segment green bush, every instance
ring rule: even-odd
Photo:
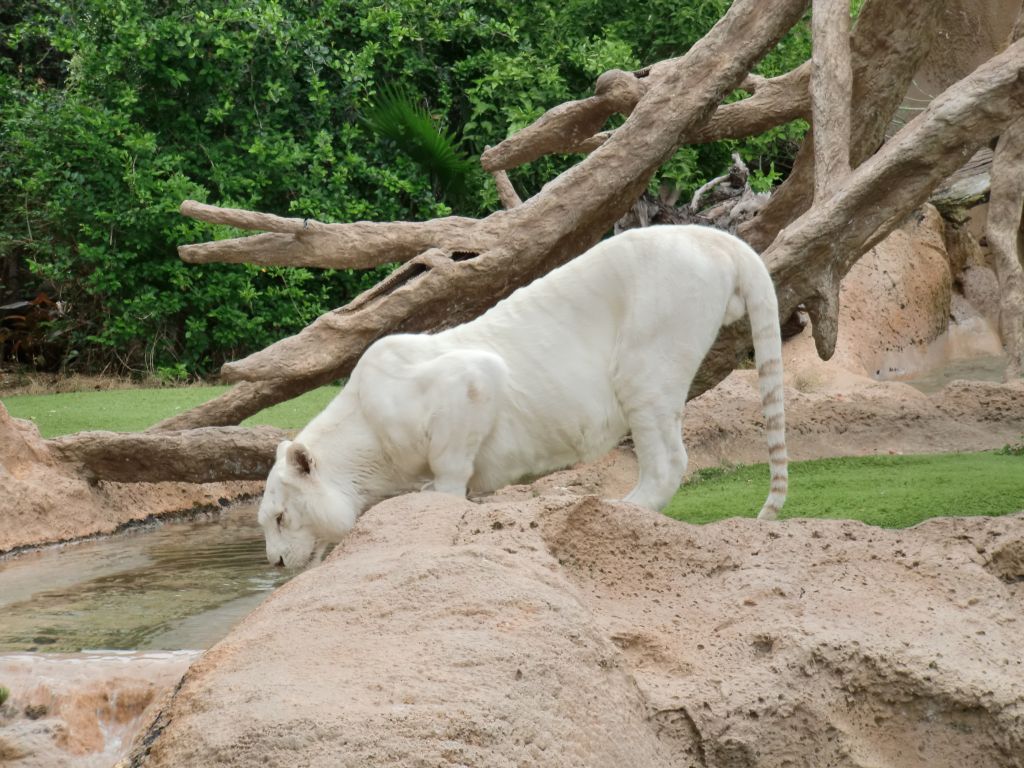
[[[185,219],[176,212],[183,198],[329,221],[422,219],[454,212],[473,216],[494,209],[497,194],[483,172],[468,173],[465,192],[448,196],[428,163],[361,118],[389,83],[399,84],[420,111],[470,158],[554,105],[589,92],[596,76],[609,67],[630,68],[683,52],[718,20],[729,2],[624,6],[598,0],[512,2],[323,0],[314,4],[293,0],[196,2],[181,0],[13,0],[0,14],[0,301],[44,292],[60,306],[45,328],[53,359],[67,366],[153,372],[171,379],[203,374],[292,332],[376,281],[381,274],[225,265],[185,266],[175,257],[177,245],[243,234]],[[736,142],[684,150],[666,166],[663,178],[690,190],[723,169]],[[740,145],[747,160],[767,174],[773,161],[784,171],[796,127]],[[531,194],[577,158],[541,158],[511,175],[524,194]],[[768,74],[807,57],[807,42],[797,33],[764,63]]]

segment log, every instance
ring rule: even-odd
[[[79,467],[80,471],[91,479],[118,482],[157,482],[164,481],[209,482],[231,480],[264,480],[274,461],[277,444],[288,436],[287,432],[271,427],[261,426],[252,428],[234,427],[208,427],[174,432],[148,433],[83,432],[46,441],[46,445],[56,457]]]

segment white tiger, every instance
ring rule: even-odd
[[[600,243],[581,256],[518,291],[469,323],[432,335],[394,335],[379,340],[366,351],[340,394],[291,441],[280,444],[259,511],[270,562],[291,567],[305,565],[321,547],[342,537],[366,508],[387,497],[427,488],[460,496],[486,493],[523,478],[599,457],[631,432],[639,463],[639,480],[625,500],[657,511],[676,492],[688,464],[682,438],[682,412],[693,377],[721,327],[750,314],[769,449],[771,488],[758,517],[775,518],[787,495],[787,481],[780,329],[774,286],[761,258],[741,240],[722,231],[696,226],[661,226],[629,231]]]

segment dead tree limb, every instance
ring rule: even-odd
[[[491,174],[496,186],[500,202],[503,208],[507,209],[515,207],[522,204],[522,201],[515,189],[505,170],[497,170]]]
[[[834,189],[841,186],[850,172],[850,122],[852,83],[850,55],[850,29],[849,0],[814,0],[812,8],[812,85],[811,89],[814,163],[814,201],[819,204],[828,198]],[[814,294],[806,298],[804,302],[819,352],[825,349],[830,358],[838,336],[840,277],[834,270],[825,270]]]
[[[625,125],[588,158],[548,184],[542,192],[517,207],[490,215],[471,228],[480,228],[498,244],[485,248],[445,249],[423,252],[389,278],[387,291],[378,291],[370,298],[360,297],[347,307],[323,315],[303,331],[241,361],[224,366],[223,376],[230,381],[262,381],[286,378],[305,384],[345,376],[371,341],[389,333],[438,329],[472,319],[519,287],[589,248],[633,204],[658,167],[675,151],[683,137],[692,133],[748,74],[754,63],[800,19],[808,0],[776,0],[767,9],[763,0],[738,0],[708,34],[664,72],[635,107]],[[205,425],[211,413],[236,423],[267,403],[267,390],[235,398],[228,418],[221,398],[157,426],[161,429]]]
[[[719,106],[707,123],[697,126],[680,143],[685,144],[708,143],[725,139],[738,139],[761,133],[799,118],[810,118],[810,61],[788,73],[772,79],[749,75],[738,88],[754,94],[747,99]],[[534,160],[546,154],[589,153],[601,146],[613,135],[614,131],[594,133],[581,140],[579,137],[595,126],[600,127],[615,111],[605,109],[601,122],[589,113],[584,113],[586,120],[567,129],[571,117],[564,115],[557,106],[526,129],[513,135],[494,148],[488,148],[481,159],[487,169],[508,169]],[[669,60],[632,74],[641,89],[650,88],[675,60]],[[559,121],[547,118],[553,111],[559,115]],[[612,69],[619,76],[627,73]]]
[[[595,86],[595,95],[586,99],[567,102],[549,110],[536,121],[520,131],[511,139],[486,149],[480,158],[483,169],[490,172],[513,168],[547,154],[576,152],[584,142],[598,132],[612,115],[617,113],[628,116],[646,91],[647,85],[643,80],[647,74],[647,69],[637,74],[620,70],[610,70],[599,77]]]
[[[360,222],[345,224],[327,224],[308,219],[286,218],[264,213],[217,207],[186,199],[180,207],[181,214],[198,220],[245,229],[265,230],[265,234],[182,246],[178,248],[180,258],[189,263],[236,263],[341,269],[350,268],[369,268],[389,263],[402,262],[429,248],[438,247],[453,250],[482,250],[492,244],[486,228],[480,228],[478,220],[462,217],[449,217],[422,222]]]
[[[1024,352],[1024,278],[1022,238],[1022,212],[1024,208],[1024,117],[1018,119],[1003,132],[996,147],[991,174],[991,191],[988,210],[987,239],[1000,290],[999,330],[1008,356],[1005,376],[1008,380],[1020,377]]]
[[[83,432],[46,441],[46,445],[56,457],[78,467],[89,478],[117,482],[148,482],[171,481],[206,482],[229,480],[264,480],[273,463],[277,444],[288,436],[286,432],[270,427],[208,427],[184,431],[155,434],[141,433]]]

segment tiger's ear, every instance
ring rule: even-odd
[[[279,442],[276,448],[275,455],[275,462],[283,466],[287,463],[287,450],[292,444],[292,440],[284,440]]]
[[[307,476],[311,474],[314,465],[314,461],[312,456],[308,450],[303,444],[296,442],[291,442],[285,450],[287,462],[292,469],[301,475]]]

